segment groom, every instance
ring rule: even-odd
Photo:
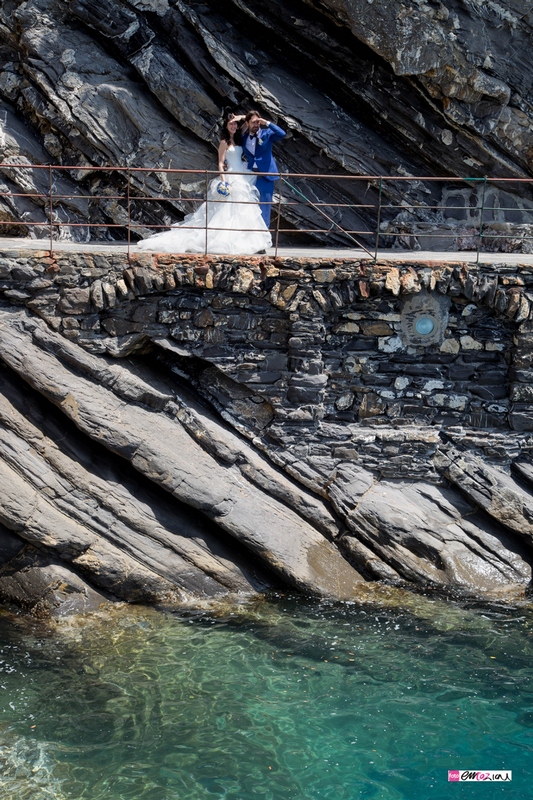
[[[278,179],[277,166],[272,154],[273,143],[286,135],[285,131],[274,124],[263,119],[257,111],[249,111],[245,118],[248,128],[242,139],[243,150],[248,162],[249,169],[255,172],[274,174],[262,174],[257,177],[256,185],[260,196],[260,209],[267,228],[270,226],[271,206],[274,188],[274,181]]]

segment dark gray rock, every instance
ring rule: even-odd
[[[0,568],[0,601],[13,605],[41,618],[52,616],[56,617],[98,610],[101,606],[111,602],[108,596],[96,590],[85,581],[78,574],[63,563],[54,560],[48,555],[42,553],[30,546],[26,546],[24,550]]]
[[[298,512],[314,516],[335,530],[335,523],[321,503],[301,492],[294,509],[285,504],[294,500],[298,492],[260,456],[254,454],[249,445],[222,431],[217,437],[226,456],[226,464],[203,448],[198,428],[189,424],[190,411],[181,412],[174,399],[145,372],[125,370],[119,364],[102,367],[102,360],[88,354],[24,314],[2,311],[0,357],[17,373],[62,410],[82,432],[131,463],[137,471],[187,505],[201,511],[292,585],[305,591],[336,597],[352,597],[361,579],[329,541]],[[121,526],[111,509],[106,509],[103,519],[74,521],[69,502],[64,510],[41,494],[47,482],[40,474],[43,468],[49,474],[48,464],[41,467],[31,481],[16,474],[8,460],[0,463],[5,488],[1,522],[30,541],[39,542],[71,554],[73,564],[92,573],[100,585],[118,592],[124,580],[120,575],[134,573],[139,583],[153,585],[153,595],[177,594],[169,577],[154,574],[143,565],[154,558],[149,551],[157,546],[150,539],[120,532]],[[163,542],[164,553],[157,558],[169,569],[168,544]],[[129,538],[131,545],[119,554],[117,544]],[[243,471],[236,465],[240,460],[246,465]],[[157,423],[150,405],[158,410]],[[33,471],[33,459],[26,468]],[[179,565],[171,571],[184,570]],[[66,490],[58,489],[60,497]]]
[[[25,543],[24,540],[3,526],[0,526],[0,564],[8,562],[23,548]]]
[[[533,496],[522,488],[511,476],[468,453],[464,453],[449,447],[436,458],[437,466],[449,480],[477,505],[506,528],[524,538],[530,543],[533,541]]]
[[[366,546],[405,579],[417,583],[428,583],[446,587],[457,587],[471,593],[512,595],[521,593],[531,582],[531,556],[520,542],[497,526],[475,514],[475,507],[464,501],[458,493],[443,488],[421,483],[411,484],[382,481],[367,492],[348,515],[348,523],[351,529]]]
[[[202,5],[182,0],[154,3],[76,0],[8,0],[0,10],[0,102],[3,115],[0,148],[11,161],[74,165],[71,171],[52,174],[60,199],[54,211],[64,237],[87,239],[89,230],[69,223],[102,225],[95,235],[120,236],[113,228],[104,233],[105,223],[127,224],[124,174],[98,174],[93,168],[106,164],[153,168],[153,173],[131,172],[130,179],[136,195],[168,198],[165,202],[132,203],[135,232],[148,235],[147,225],[169,223],[191,208],[186,200],[202,191],[204,170],[216,168],[215,146],[224,109],[246,110],[255,106],[287,129],[290,135],[278,146],[280,166],[292,172],[386,177],[430,174],[480,178],[485,175],[523,178],[530,175],[532,58],[529,45],[531,19],[527,3],[477,4],[461,0],[438,5],[382,0],[327,0],[323,3],[239,0],[223,5],[210,0]],[[405,211],[383,208],[382,227],[394,247],[432,245],[431,234],[446,232],[451,248],[475,246],[483,194],[482,183],[403,181],[401,185],[385,180],[380,189],[387,202],[437,207]],[[353,242],[341,230],[373,230],[377,219],[371,207],[378,200],[378,182],[294,179],[279,185],[286,203],[281,206],[285,220],[302,228],[319,227],[329,230],[327,241]],[[528,250],[533,203],[528,184],[491,185],[486,196],[486,247]],[[47,237],[47,171],[2,169],[4,189],[21,191],[29,196],[3,198],[0,210],[6,221],[32,220],[39,225],[20,228],[20,233]],[[347,284],[342,291],[316,292],[317,303],[338,303],[354,289]],[[200,172],[182,180],[161,168],[189,168]],[[322,213],[299,203],[303,195],[327,204]],[[470,283],[468,296],[490,292],[490,287]],[[510,225],[506,237],[497,226]],[[90,204],[82,195],[100,197]]]

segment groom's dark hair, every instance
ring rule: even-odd
[[[261,115],[258,111],[254,110],[250,110],[246,115],[245,117],[245,121],[248,122],[254,117],[261,117]]]

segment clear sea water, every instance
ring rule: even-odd
[[[533,797],[533,610],[529,604],[516,605],[468,603],[382,591],[357,603],[336,605],[281,596],[261,602],[178,613],[122,607],[55,623],[31,622],[4,612],[0,617],[1,656],[0,795],[1,800],[204,800],[351,800],[357,798],[400,800]],[[447,770],[513,770],[513,782],[502,784],[447,783]]]

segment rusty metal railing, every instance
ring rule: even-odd
[[[274,255],[278,254],[281,239],[304,235],[339,242],[363,251],[374,261],[383,242],[407,249],[421,239],[439,245],[439,241],[454,239],[455,249],[474,250],[478,262],[483,253],[498,251],[498,246],[524,246],[533,250],[533,178],[519,178],[347,175],[303,173],[282,173],[275,185],[277,193],[271,204],[275,222],[270,226]],[[135,243],[131,238],[150,231],[157,232],[171,226],[160,223],[147,223],[137,217],[140,205],[160,204],[181,212],[189,206],[206,203],[204,246],[202,252],[209,253],[209,231],[228,230],[208,221],[208,211],[214,204],[231,202],[231,198],[209,196],[209,185],[220,176],[217,171],[110,166],[94,166],[0,163],[0,171],[15,185],[34,171],[33,180],[27,182],[39,191],[0,191],[0,201],[4,200],[4,213],[0,213],[0,237],[7,228],[34,229],[47,237],[49,250],[53,252],[64,228],[86,228],[88,240],[99,229],[122,231],[129,254]],[[56,185],[60,178],[73,172],[90,174],[113,173],[124,186],[115,193],[69,192]],[[107,221],[91,221],[89,205],[98,202],[113,203],[124,217]],[[26,209],[16,220],[17,199],[32,200],[43,218],[34,220]],[[87,203],[87,220],[82,222],[83,211],[78,207],[75,221],[60,218],[58,211],[82,203]],[[332,199],[325,201],[309,197],[317,184],[325,185]],[[201,195],[188,196],[187,182],[205,187]],[[189,225],[186,217],[178,226],[183,229],[197,229],[199,225]],[[265,229],[232,228],[235,232],[256,232]],[[509,242],[516,234],[516,225],[520,228],[518,242]],[[514,205],[501,205],[501,194]],[[456,201],[446,205],[446,193]],[[423,193],[430,194],[430,202],[423,202]],[[521,217],[521,223],[514,222],[510,216]],[[11,212],[5,212],[6,202],[11,204]],[[155,190],[166,182],[165,191]],[[457,204],[462,192],[465,202]],[[464,241],[473,247],[459,247]],[[251,175],[248,171],[231,175]],[[341,193],[342,202],[333,199]],[[509,187],[516,190],[514,198]],[[174,191],[169,181],[176,183]]]

